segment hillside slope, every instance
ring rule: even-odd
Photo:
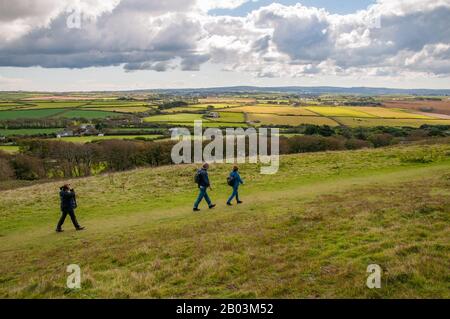
[[[449,289],[450,145],[445,144],[408,146],[383,149],[282,156],[279,174],[271,176],[260,175],[258,165],[241,165],[241,173],[246,182],[240,191],[244,205],[229,207],[223,205],[230,190],[225,181],[230,165],[213,165],[210,173],[214,189],[210,194],[219,207],[210,211],[203,204],[201,213],[192,213],[192,205],[197,192],[193,183],[194,165],[160,167],[86,178],[71,181],[78,194],[78,219],[88,230],[76,233],[67,219],[64,234],[55,234],[54,228],[58,218],[58,183],[48,183],[25,188],[0,192],[0,297],[68,297],[72,298],[129,297],[273,297],[299,298],[350,297],[450,297]],[[82,267],[82,289],[77,291],[65,289],[66,266],[75,263]],[[365,287],[367,266],[373,262],[383,267],[382,288],[371,290]]]

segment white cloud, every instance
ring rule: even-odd
[[[198,0],[170,0],[166,1],[146,0],[79,0],[75,2],[85,15],[92,18],[84,21],[81,29],[69,29],[66,24],[68,3],[74,5],[73,1],[41,0],[42,6],[36,6],[35,1],[17,0],[13,3],[5,0],[0,0],[0,38],[0,66],[29,66],[81,68],[96,66],[123,65],[126,71],[143,70],[166,71],[178,68],[192,71],[199,70],[202,64],[208,61],[222,66],[224,70],[250,72],[259,77],[299,77],[319,74],[330,75],[372,74],[376,76],[400,76],[404,74],[450,75],[450,0],[380,0],[365,10],[346,15],[332,14],[324,10],[300,5],[289,6],[274,4],[256,10],[244,17],[210,16],[207,11],[217,8],[236,8],[249,0],[214,1]]]

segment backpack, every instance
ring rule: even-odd
[[[199,184],[200,180],[200,170],[197,170],[197,171],[194,177],[194,182],[197,184]]]
[[[227,183],[228,185],[233,187],[234,185],[234,183],[235,177],[230,175],[230,176],[227,177]]]

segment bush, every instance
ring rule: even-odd
[[[353,150],[372,147],[371,146],[370,142],[364,140],[353,138],[346,140],[345,145],[346,149]]]
[[[8,154],[4,153],[0,151],[0,181],[8,180],[14,178],[14,170],[11,164]]]
[[[310,136],[298,136],[290,138],[288,141],[289,147],[289,152],[293,153],[316,152],[330,150],[341,150],[345,149],[343,139],[334,137]]]
[[[20,155],[16,155],[12,162],[14,168],[15,174],[17,179],[30,180],[34,180],[39,179],[45,177],[45,171],[43,163],[39,158],[34,157],[22,154],[18,154]]]
[[[374,147],[379,148],[377,147],[382,147],[386,146],[391,145],[392,139],[393,141],[393,136],[390,134],[386,133],[382,133],[380,134],[374,134],[370,136],[369,136],[368,140],[372,143]]]

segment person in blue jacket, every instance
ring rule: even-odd
[[[209,179],[207,171],[209,167],[209,163],[205,163],[200,170],[197,171],[196,175],[195,180],[198,185],[200,191],[196,201],[195,200],[193,211],[196,211],[195,212],[200,210],[198,207],[203,198],[205,199],[210,209],[214,208],[216,205],[212,203],[207,193],[207,188],[211,188],[209,189],[212,190]]]
[[[233,166],[233,170],[230,174],[229,179],[230,183],[233,188],[233,191],[227,202],[227,205],[232,206],[231,201],[232,201],[235,196],[236,198],[237,204],[241,204],[242,202],[239,198],[238,190],[240,185],[244,183],[240,176],[239,172],[237,171],[239,170],[237,166]]]

